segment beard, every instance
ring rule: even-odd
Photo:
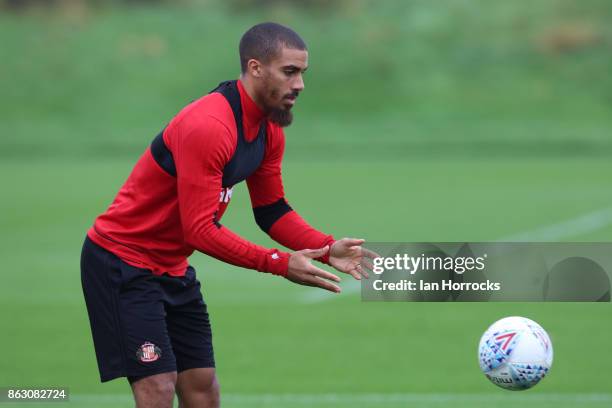
[[[278,100],[281,93],[269,80],[266,80],[265,87],[270,90],[264,103],[267,118],[272,122],[284,128],[289,126],[293,120],[293,114],[290,107],[288,108],[282,107],[278,107]],[[297,98],[299,92],[292,92],[282,97],[287,97],[292,96]]]
[[[271,108],[267,116],[270,121],[282,127],[288,127],[292,123],[293,119],[293,113],[289,109]]]

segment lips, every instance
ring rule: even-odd
[[[296,98],[296,96],[292,95],[288,95],[290,96],[286,96],[283,98],[286,102],[287,103],[293,106],[295,102]]]
[[[292,92],[287,94],[285,94],[284,99],[288,99],[295,100],[299,94],[299,92],[294,92],[296,91]]]

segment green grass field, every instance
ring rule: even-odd
[[[539,232],[549,226],[568,226],[549,239],[561,241],[611,241],[612,219],[592,225],[582,219],[612,206],[612,100],[611,7],[607,1],[543,1],[528,5],[475,0],[458,2],[342,2],[343,6],[326,14],[284,7],[237,13],[212,1],[199,6],[83,10],[46,13],[0,14],[0,36],[9,39],[0,49],[0,119],[2,126],[0,142],[0,245],[4,270],[0,293],[0,386],[68,386],[71,394],[70,407],[128,407],[133,405],[126,380],[100,385],[80,282],[79,253],[86,229],[111,201],[138,156],[165,122],[186,102],[237,73],[236,41],[248,25],[272,18],[294,26],[308,39],[312,58],[305,91],[296,108],[296,122],[288,131],[284,176],[288,201],[313,225],[339,236],[357,236],[372,241],[486,241]],[[228,266],[201,254],[192,256],[211,315],[224,406],[232,408],[477,407],[612,407],[611,354],[607,351],[612,335],[612,306],[608,303],[362,303],[355,284],[345,275],[342,295],[330,295],[271,276]],[[494,319],[521,314],[540,322],[551,334],[556,357],[550,376],[533,390],[513,394],[491,385],[478,368],[476,350],[480,335]],[[238,186],[222,223],[262,245],[274,245],[254,224],[246,188]],[[554,35],[572,39],[570,49],[554,50]]]
[[[612,361],[606,350],[612,331],[609,304],[545,304],[521,303],[445,304],[419,303],[362,303],[345,277],[346,294],[317,297],[315,289],[299,287],[272,276],[230,267],[199,254],[191,258],[198,271],[212,317],[220,380],[229,407],[364,407],[447,406],[451,400],[456,407],[505,406],[608,407],[612,400],[612,388],[605,374]],[[607,161],[532,160],[521,162],[429,160],[409,163],[375,163],[369,171],[355,164],[286,163],[286,180],[290,201],[314,224],[341,235],[360,235],[372,240],[488,240],[572,218],[609,205],[612,192],[604,187],[612,167]],[[11,215],[5,220],[2,246],[7,270],[1,290],[2,349],[6,351],[0,363],[0,384],[70,386],[75,406],[131,406],[126,382],[99,384],[79,280],[78,260],[81,241],[93,214],[101,211],[112,197],[118,180],[122,179],[132,164],[122,160],[99,160],[93,163],[78,160],[68,163],[42,161],[26,163],[2,162],[1,172],[7,200],[2,201],[2,213]],[[526,315],[541,323],[552,335],[556,354],[552,373],[535,390],[517,394],[494,388],[477,369],[476,342],[489,323],[506,315]],[[225,224],[257,242],[268,243],[252,222],[246,190],[238,189]],[[582,235],[561,237],[565,240],[606,240],[612,233],[610,224]],[[311,183],[333,173],[344,183]],[[462,186],[484,186],[474,194],[464,194]],[[21,185],[10,182],[19,173]],[[382,186],[391,189],[382,195]]]

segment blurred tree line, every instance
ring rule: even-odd
[[[172,0],[0,0],[0,6],[4,9],[17,11],[27,9],[33,7],[46,7],[50,8],[59,7],[68,7],[72,6],[79,7],[88,6],[119,5],[123,4],[128,5],[132,5],[136,4],[140,5],[177,4],[194,3],[198,0],[184,0],[180,1]],[[287,5],[307,8],[310,9],[327,9],[336,6],[344,1],[330,0],[228,0],[224,1],[232,8],[241,9],[250,9],[266,7],[273,7],[281,5]]]
[[[77,6],[81,6],[85,4],[90,5],[98,5],[114,3],[137,4],[135,3],[146,4],[148,3],[153,4],[157,4],[165,2],[171,3],[170,1],[164,0],[0,0],[0,4],[4,6],[3,8],[11,10],[21,10],[33,7],[68,7],[72,5]]]

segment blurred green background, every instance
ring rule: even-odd
[[[122,380],[100,385],[80,284],[79,257],[83,236],[95,217],[108,206],[138,157],[157,133],[186,103],[210,91],[218,82],[239,76],[237,44],[244,31],[258,22],[271,20],[292,26],[309,44],[310,66],[287,138],[284,175],[288,201],[312,224],[337,236],[360,236],[372,241],[485,241],[517,237],[565,241],[610,241],[612,234],[612,2],[601,0],[484,1],[272,1],[258,0],[154,2],[53,1],[0,1],[0,181],[2,186],[0,244],[4,270],[0,293],[0,386],[69,386],[74,406],[131,406],[129,386]],[[356,286],[345,277],[343,294],[335,296],[290,284],[282,279],[225,265],[198,253],[190,261],[196,266],[211,313],[220,380],[226,407],[481,407],[493,405],[500,407],[611,407],[612,385],[606,374],[612,362],[607,350],[612,329],[611,304],[509,303],[471,304],[361,303]],[[493,387],[477,369],[476,342],[490,322],[508,315],[524,315],[541,323],[551,333],[556,358],[550,376],[530,392],[512,393]],[[274,245],[254,224],[245,187],[238,186],[223,224],[259,244]]]

